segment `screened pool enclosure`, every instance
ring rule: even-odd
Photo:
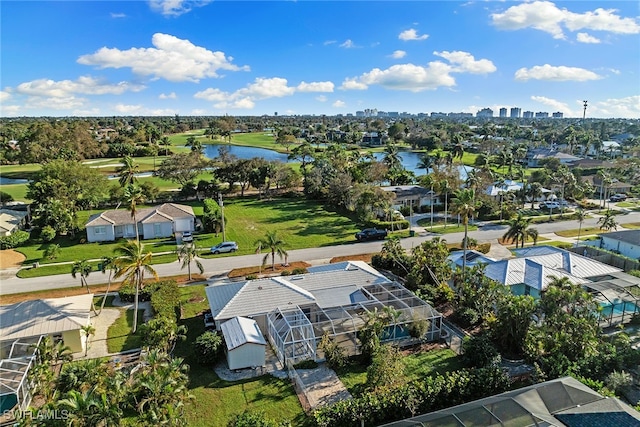
[[[351,293],[350,298],[353,304],[330,307],[322,307],[316,303],[275,309],[268,314],[267,319],[269,339],[280,360],[295,363],[305,360],[323,360],[324,356],[317,346],[325,332],[349,355],[360,354],[357,332],[363,328],[368,318],[379,313],[392,313],[382,337],[383,341],[396,341],[410,338],[409,327],[415,320],[426,320],[428,324],[427,332],[420,339],[426,341],[434,341],[440,339],[441,323],[441,315],[428,304],[397,283],[382,283],[365,286]]]
[[[25,409],[31,402],[32,397],[31,392],[32,385],[28,378],[29,371],[37,361],[38,352],[37,348],[41,341],[41,337],[16,340],[11,342],[3,342],[0,351],[3,357],[0,361],[0,405],[3,415],[14,408]]]
[[[640,285],[624,280],[617,280],[613,278],[610,280],[597,282],[584,285],[601,307],[600,313],[600,326],[604,328],[620,324],[625,324],[630,322],[635,314],[640,314],[640,308],[638,305],[640,301]]]

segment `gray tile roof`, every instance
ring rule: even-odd
[[[155,207],[138,209],[136,213],[136,217],[139,222],[143,223],[166,222],[170,222],[176,219],[188,217],[195,217],[192,207],[187,205],[182,205],[170,203],[166,203]],[[110,225],[118,225],[133,224],[133,219],[129,210],[122,209],[110,210],[91,216],[85,226]]]
[[[13,340],[22,338],[61,333],[66,331],[77,330],[88,324],[93,294],[61,298],[26,301],[10,305],[0,306],[0,340]]]

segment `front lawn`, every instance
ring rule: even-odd
[[[577,237],[579,233],[581,237],[590,235],[599,234],[603,232],[599,227],[584,227],[581,229],[572,229],[568,230],[556,231],[555,234],[562,237],[568,237],[566,238]]]
[[[136,334],[131,334],[133,323],[133,309],[126,309],[119,309],[121,313],[120,317],[108,328],[107,335],[107,348],[109,353],[117,353],[138,348],[140,348],[142,343],[142,338],[139,326],[143,324],[143,318],[144,310],[140,309],[138,311],[138,329]]]

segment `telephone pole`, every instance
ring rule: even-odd
[[[589,101],[585,100],[583,102],[583,127],[585,123],[585,122],[587,106],[588,106],[588,102]]]
[[[218,194],[218,198],[219,204],[221,211],[221,217],[222,231],[223,237],[222,242],[226,242],[225,220],[224,215],[224,207],[223,203],[222,194],[220,191]]]

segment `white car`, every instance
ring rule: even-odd
[[[561,205],[556,201],[546,201],[540,203],[540,208],[543,209],[560,209]]]
[[[182,242],[192,242],[193,240],[193,236],[191,232],[187,231],[186,231],[182,233]]]
[[[238,250],[238,246],[236,242],[230,241],[226,242],[223,242],[216,245],[211,248],[211,253],[216,254],[234,252]]]

